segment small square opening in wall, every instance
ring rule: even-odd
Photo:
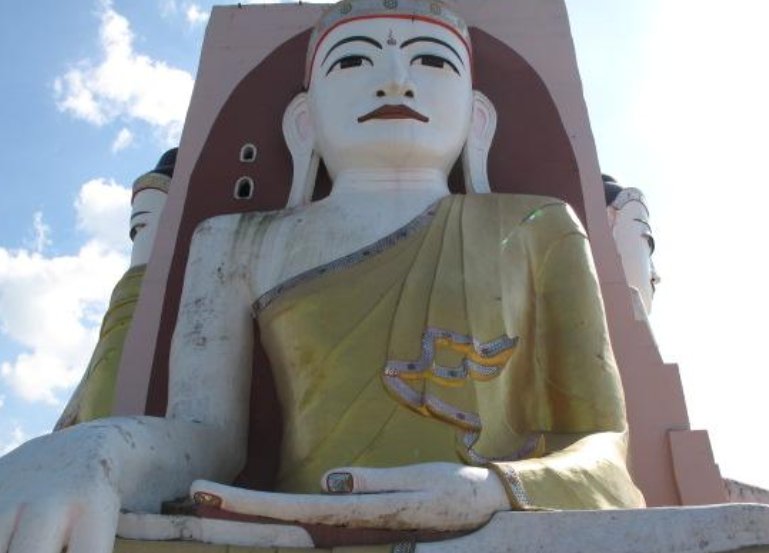
[[[254,181],[249,177],[245,176],[239,178],[236,182],[234,193],[234,198],[240,200],[247,200],[252,198],[254,193]]]
[[[255,145],[248,143],[243,145],[241,149],[239,158],[241,162],[248,163],[253,163],[256,159],[257,153],[257,149]]]

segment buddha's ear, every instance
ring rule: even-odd
[[[315,134],[306,93],[300,93],[294,98],[285,111],[283,119],[283,134],[293,160],[293,171],[292,182],[287,207],[293,207],[310,203],[313,194],[319,161],[319,157],[314,151]]]
[[[470,130],[467,142],[463,151],[462,157],[466,193],[487,193],[491,191],[488,176],[487,166],[488,156],[493,140],[497,123],[497,113],[491,101],[482,93],[478,91],[473,91],[473,104]]]

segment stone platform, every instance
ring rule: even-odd
[[[417,553],[721,553],[729,552],[769,553],[769,506],[756,504],[729,504],[690,508],[654,508],[639,510],[509,513],[497,513],[486,526],[476,532],[461,538],[439,542],[418,544]],[[297,553],[322,552],[347,553],[390,553],[391,546],[363,546],[313,549],[311,538],[302,528],[286,525],[262,525],[191,517],[130,514],[121,515],[115,553]]]

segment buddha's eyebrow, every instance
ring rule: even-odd
[[[436,38],[427,36],[420,36],[409,39],[403,42],[400,47],[404,48],[414,43],[419,42],[426,42],[438,44],[443,46],[450,50],[457,58],[464,67],[464,63],[460,55],[455,48],[446,42]]]
[[[132,220],[136,217],[142,215],[150,213],[149,211],[138,211],[130,216],[130,220]]]
[[[322,61],[321,65],[325,63],[328,58],[333,51],[335,49],[347,43],[354,42],[363,42],[368,43],[376,47],[381,50],[383,46],[377,41],[372,38],[365,36],[351,36],[353,37],[348,37],[341,40],[336,43],[331,47]]]
[[[635,218],[632,220],[641,224],[647,228],[651,231],[651,225],[646,221],[642,219],[636,218]]]

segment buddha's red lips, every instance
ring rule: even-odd
[[[425,123],[429,122],[429,118],[425,116],[405,105],[384,105],[369,113],[358,118],[358,122],[361,123],[375,119],[382,119],[386,120],[391,119],[413,119]]]

